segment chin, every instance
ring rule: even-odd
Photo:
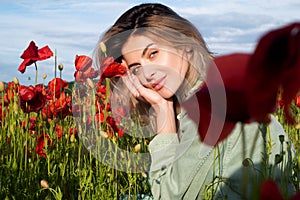
[[[171,91],[168,89],[163,89],[159,92],[160,96],[161,96],[166,99],[168,99],[172,97],[172,95],[173,97],[175,93]]]

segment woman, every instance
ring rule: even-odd
[[[150,120],[155,119],[152,131],[156,134],[148,146],[151,154],[150,182],[154,199],[183,199],[226,198],[230,199],[257,198],[259,185],[263,178],[269,173],[269,169],[264,169],[260,166],[268,166],[274,162],[276,154],[281,153],[281,144],[278,137],[285,134],[280,124],[273,117],[269,126],[272,148],[268,148],[262,135],[267,132],[256,123],[243,125],[238,124],[227,139],[214,147],[200,141],[197,132],[197,124],[189,118],[186,112],[180,105],[192,95],[200,86],[205,77],[205,72],[214,60],[198,30],[188,21],[177,14],[169,8],[160,4],[141,4],[126,11],[104,35],[100,40],[107,46],[107,55],[111,56],[128,68],[128,73],[119,80],[115,80],[116,87],[122,88],[123,95],[130,94],[131,98],[131,107],[138,119],[144,119],[145,113]],[[100,64],[104,55],[99,45],[95,52]],[[275,166],[272,170],[272,175],[278,176]],[[226,99],[225,95],[219,97]],[[123,88],[128,88],[128,93]],[[271,150],[264,154],[267,150]]]

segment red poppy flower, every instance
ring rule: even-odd
[[[37,138],[36,153],[42,157],[46,158],[46,154],[45,149],[44,150],[46,144],[49,146],[51,143],[51,142],[50,138],[48,134],[41,133]],[[46,141],[47,143],[45,143]]]
[[[19,89],[20,85],[13,82],[8,82],[7,85],[6,90],[5,88],[4,101],[5,105],[8,105],[14,97],[14,95],[18,93],[19,91]]]
[[[29,124],[29,131],[31,134],[35,134],[36,128],[36,123],[37,125],[36,121],[36,117],[30,117],[29,120],[25,120],[21,122],[20,121],[20,126],[25,129],[27,128],[28,122]]]
[[[76,137],[78,134],[78,132],[77,128],[73,127],[72,126],[69,130],[69,136],[72,136],[74,134]]]
[[[91,67],[92,65],[92,59],[90,57],[83,55],[80,56],[76,55],[75,62],[75,67],[77,71],[84,71]]]
[[[76,70],[74,74],[75,80],[80,83],[84,83],[85,82],[87,78],[95,78],[98,76],[98,72],[92,67],[92,60],[90,57],[82,55],[83,56],[76,56],[75,61],[75,66]]]
[[[123,136],[124,134],[124,130],[120,128],[119,128],[118,124],[113,117],[109,116],[106,118],[107,128],[106,130],[110,138],[111,137],[115,137],[119,138]]]
[[[96,78],[98,76],[98,72],[92,67],[89,68],[85,71],[83,72],[83,76],[85,79],[90,78]]]
[[[75,71],[74,74],[75,81],[80,83],[84,83],[86,79],[85,80],[84,73],[81,71]]]
[[[64,89],[64,88],[68,88],[68,85],[66,81],[59,78],[55,78],[51,80],[48,84],[48,86],[51,92],[55,97],[55,98],[59,98]]]
[[[284,198],[281,193],[276,183],[272,180],[265,180],[262,184],[261,188],[260,197],[261,200],[284,200]],[[291,200],[295,200],[300,199],[300,191],[298,191],[294,196],[290,197]]]
[[[106,87],[100,83],[98,83],[97,90],[96,89],[96,94],[100,99],[104,100],[106,97]]]
[[[55,126],[55,131],[58,139],[61,139],[63,135],[63,130],[62,126],[58,125]]]
[[[48,106],[44,106],[42,110],[42,116],[43,120],[51,121],[53,118],[53,114],[50,108],[50,106],[46,105]]]
[[[54,117],[60,117],[62,119],[68,116],[72,115],[72,107],[71,103],[72,101],[71,96],[67,96],[63,93],[60,97],[59,99],[55,99],[54,101],[50,101],[49,106],[50,109]]]
[[[34,87],[32,86],[20,86],[19,95],[20,104],[21,108],[24,112],[37,112],[39,111],[45,106],[46,102],[45,96],[43,94],[43,85],[41,84],[39,84]]]
[[[120,63],[114,61],[113,57],[108,57],[104,58],[102,63],[101,70],[101,77],[102,79],[106,78],[110,78],[118,76],[121,76],[125,74],[127,70],[127,68]]]
[[[0,104],[0,124],[1,126],[1,122],[5,119],[6,115],[6,112],[4,111],[5,109],[3,104]]]
[[[24,73],[26,69],[27,66],[29,66],[37,61],[39,61],[47,59],[53,56],[53,52],[51,50],[48,46],[45,46],[40,49],[38,49],[38,48],[34,42],[35,41],[31,41],[28,47],[23,53],[21,56],[22,60],[23,58],[24,60],[21,64],[18,69],[21,73]]]

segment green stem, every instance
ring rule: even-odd
[[[104,122],[106,122],[107,115],[108,115],[107,111],[108,101],[109,103],[110,89],[110,80],[107,78],[105,79],[106,83],[106,98],[104,104],[105,104],[104,117]]]
[[[56,76],[57,72],[57,51],[55,48],[55,54],[54,52],[55,56],[54,54],[55,64],[54,62],[55,67],[54,74],[54,78],[56,78],[57,74]]]
[[[243,168],[243,175],[242,192],[242,199],[247,199],[247,189],[249,177],[249,169],[247,168]],[[242,146],[243,150],[242,152],[243,160],[246,159],[246,139],[244,125],[241,126],[242,136]]]
[[[35,82],[34,81],[34,86],[36,86],[38,77],[38,71],[37,64],[38,63],[34,62],[36,71]]]

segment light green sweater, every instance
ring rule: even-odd
[[[253,187],[254,182],[257,186],[261,180],[269,171],[260,168],[264,149],[264,142],[261,131],[258,131],[259,124],[253,123],[244,125],[244,133],[245,149],[243,145],[242,128],[242,124],[237,124],[231,135],[225,140],[218,145],[215,149],[200,142],[198,137],[196,124],[183,112],[180,121],[180,131],[182,135],[180,140],[177,134],[172,133],[166,134],[159,134],[150,142],[149,147],[152,159],[150,170],[150,183],[152,187],[152,193],[155,200],[178,200],[182,199],[186,200],[201,199],[241,199],[244,193],[250,199],[257,197],[258,193],[257,188]],[[274,164],[275,155],[280,153],[281,145],[279,139],[279,135],[286,135],[281,125],[280,125],[273,116],[269,125],[271,140],[273,145],[269,160],[269,164]],[[274,177],[280,177],[278,170],[273,170],[272,173]],[[286,152],[284,168],[289,168]],[[284,184],[291,189],[291,185],[285,179]],[[250,158],[254,165],[251,164],[250,160],[244,158]],[[243,166],[243,160],[245,165],[249,164],[248,167]],[[249,173],[242,173],[246,171]]]

